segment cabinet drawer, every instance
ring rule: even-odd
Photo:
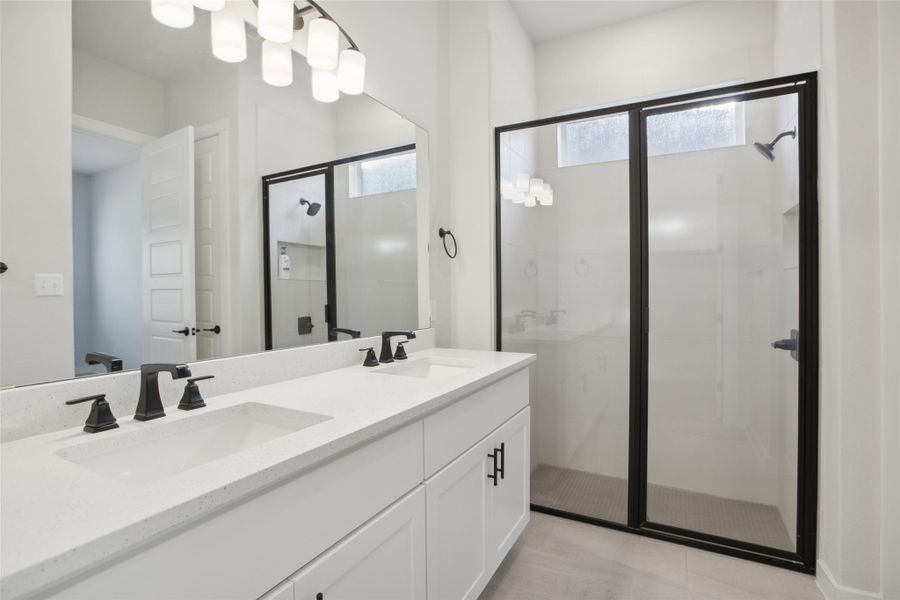
[[[125,559],[107,564],[103,569],[55,592],[57,598],[98,599],[102,598],[222,600],[258,598],[396,500],[422,482],[422,426],[420,420],[250,499],[145,548]]]
[[[375,600],[419,600],[426,596],[425,547],[426,536],[425,523],[425,493],[423,485],[419,487],[292,577],[294,593],[292,600]]]
[[[523,369],[474,393],[424,419],[425,465],[425,478],[429,477],[466,451],[507,420],[529,404],[529,369]]]

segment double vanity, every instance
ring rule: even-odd
[[[408,360],[371,368],[359,364],[205,398],[206,408],[187,411],[176,410],[177,397],[165,397],[166,417],[144,422],[118,414],[118,428],[90,435],[77,426],[2,444],[2,594],[3,598],[147,598],[325,600],[340,598],[476,599],[529,520],[529,368],[533,355],[428,348],[410,353]]]

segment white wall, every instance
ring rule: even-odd
[[[141,188],[141,168],[139,161],[93,175],[90,179],[91,219],[91,283],[92,325],[91,350],[117,356],[123,360],[123,369],[137,368],[143,363],[142,314],[142,264],[141,231],[143,219]]]
[[[165,89],[163,83],[145,75],[76,49],[73,53],[73,104],[72,111],[77,115],[88,117],[121,127],[156,137],[164,135],[167,131],[165,127]]]
[[[88,175],[73,173],[73,255],[74,349],[74,366],[75,374],[94,372],[100,372],[99,368],[86,365],[84,361],[85,354],[93,350],[92,343],[93,330],[92,315],[91,223],[90,179]]]
[[[3,59],[0,75],[0,154],[3,158],[0,180],[0,256],[10,269],[0,280],[0,366],[0,385],[14,385],[73,377],[74,342],[72,258],[71,93],[71,6],[68,2],[3,1],[0,10],[0,55]],[[34,277],[36,273],[62,274],[64,295],[34,298]]]
[[[828,598],[896,598],[900,592],[897,571],[900,530],[897,519],[898,494],[897,443],[898,420],[897,355],[897,239],[900,232],[897,215],[897,115],[900,62],[900,13],[894,3],[834,3],[822,4],[821,25],[821,69],[819,119],[821,317],[819,581]]]
[[[731,2],[698,2],[538,45],[536,49],[536,77],[539,109],[542,116],[553,115],[560,111],[625,101],[632,99],[738,80],[751,81],[769,76],[771,72],[773,2],[737,1]]]

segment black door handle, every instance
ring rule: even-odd
[[[190,334],[190,328],[186,326],[181,329],[177,330],[172,330],[173,333],[177,333],[181,334],[185,336],[189,336]]]
[[[789,351],[792,358],[799,361],[799,331],[795,329],[791,329],[791,338],[777,340],[771,343],[771,346],[776,349]]]
[[[217,334],[217,335],[221,333],[221,327],[218,325],[216,325],[212,328],[207,328],[201,329],[201,331],[210,332]]]

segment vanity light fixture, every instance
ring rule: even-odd
[[[278,87],[282,87],[289,86],[293,80],[292,50],[289,45],[276,43],[268,40],[263,40],[262,45],[262,60],[261,58],[263,80],[270,85]]]
[[[194,21],[194,5],[188,0],[151,0],[151,15],[159,22],[170,27],[180,29],[190,27]]]
[[[293,0],[258,0],[257,27],[260,36],[267,40],[278,43],[287,43],[291,41],[294,29],[294,7]]]
[[[515,176],[512,180],[502,179],[500,183],[500,193],[502,199],[509,200],[515,204],[523,204],[527,207],[533,207],[538,205],[553,206],[553,192],[551,184],[540,178],[532,178],[528,173],[522,173]]]
[[[290,85],[293,81],[292,48],[293,33],[306,27],[306,18],[311,17],[307,39],[307,62],[312,68],[312,95],[317,101],[329,103],[338,100],[341,93],[356,95],[364,92],[366,58],[346,31],[314,0],[302,0],[306,5],[299,9],[293,0],[252,0],[257,7],[257,31],[264,40],[262,50],[262,70],[264,82],[281,87]],[[174,28],[189,28],[194,22],[194,6],[210,12],[212,49],[214,56],[226,62],[241,62],[247,57],[246,38],[243,19],[225,8],[226,0],[151,0],[151,14],[159,22]],[[349,47],[341,49],[341,38]]]
[[[211,32],[210,32],[212,52],[215,57],[225,62],[234,63],[240,62],[246,59],[247,54],[245,28],[243,19],[228,10],[221,10],[210,13]]]

